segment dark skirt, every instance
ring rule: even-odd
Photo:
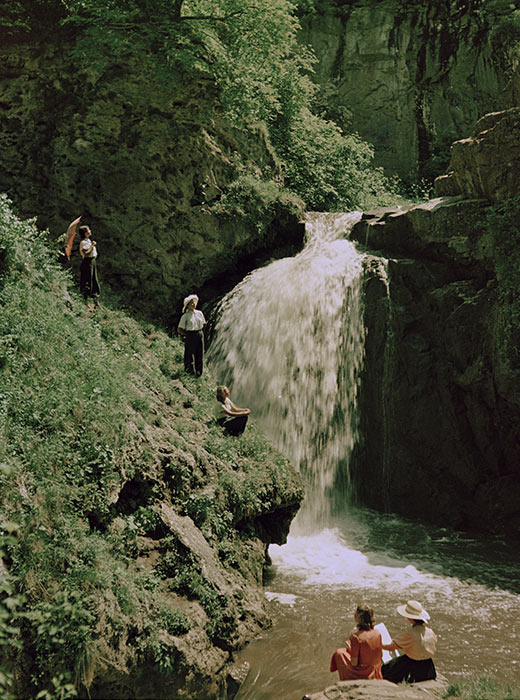
[[[248,414],[240,414],[242,415],[231,416],[227,416],[217,419],[218,424],[222,426],[228,434],[236,436],[241,434],[244,432],[247,422],[248,418]]]
[[[382,666],[382,674],[384,679],[395,683],[399,683],[405,681],[410,683],[428,680],[434,680],[436,677],[436,671],[432,658],[420,661],[414,660],[403,654],[387,663]]]
[[[97,273],[96,258],[85,257],[82,261],[80,269],[80,290],[85,299],[89,297],[94,297],[100,295],[100,287]]]

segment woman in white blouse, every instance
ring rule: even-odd
[[[223,385],[217,387],[216,394],[215,416],[218,424],[222,426],[229,434],[237,436],[241,434],[245,429],[250,409],[246,408],[240,408],[233,403],[230,398],[230,392],[227,386]]]
[[[179,322],[177,330],[185,340],[184,365],[186,372],[198,376],[202,375],[203,367],[204,341],[203,328],[206,322],[205,318],[202,312],[196,309],[198,298],[197,294],[192,294],[184,299],[183,306],[183,313]]]
[[[79,249],[82,260],[80,270],[80,290],[87,304],[89,296],[93,299],[95,306],[99,305],[98,297],[100,293],[100,289],[97,270],[97,252],[96,241],[91,239],[92,233],[88,226],[81,226],[79,229],[80,240]]]

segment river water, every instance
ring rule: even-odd
[[[520,684],[520,553],[503,542],[470,539],[454,532],[424,526],[353,507],[348,465],[358,434],[357,395],[364,354],[363,301],[361,296],[364,253],[345,237],[360,213],[316,214],[308,217],[306,248],[296,256],[277,261],[248,275],[223,301],[207,358],[217,380],[230,386],[234,402],[251,407],[254,418],[301,473],[306,486],[306,498],[292,526],[286,546],[270,546],[271,565],[265,584],[273,615],[273,627],[242,651],[238,660],[250,662],[251,670],[236,700],[299,700],[304,693],[317,692],[338,679],[328,671],[332,651],[343,645],[353,629],[353,613],[358,602],[365,601],[374,608],[377,620],[385,623],[392,635],[409,624],[396,612],[396,606],[409,599],[418,599],[431,614],[431,625],[439,637],[436,666],[450,681],[470,673],[489,672]],[[331,493],[341,482],[345,506],[342,516],[331,515]],[[343,478],[334,481],[339,470]]]

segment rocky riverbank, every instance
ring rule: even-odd
[[[340,681],[320,692],[305,696],[305,700],[422,700],[438,700],[444,697],[447,686],[447,680],[439,676],[438,680],[405,685],[397,685],[387,681],[376,680],[356,681]]]

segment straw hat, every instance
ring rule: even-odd
[[[196,294],[192,294],[184,298],[182,311],[184,314],[189,303],[193,300],[194,300],[198,303],[199,298]]]
[[[412,600],[408,600],[406,605],[402,605],[397,607],[397,612],[401,615],[409,619],[413,619],[427,621],[430,619],[430,616],[418,601]]]

